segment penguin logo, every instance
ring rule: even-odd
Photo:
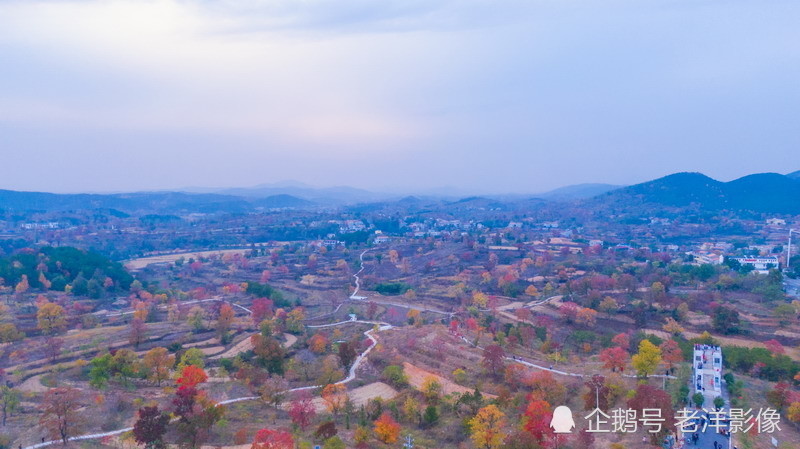
[[[572,433],[572,430],[575,426],[575,424],[572,413],[570,408],[566,406],[558,406],[554,411],[550,426],[554,431],[556,433]]]

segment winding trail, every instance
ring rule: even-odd
[[[374,321],[353,320],[352,320],[330,324],[332,325],[310,326],[307,327],[330,327],[350,324],[354,323],[367,324],[378,326],[363,333],[371,342],[370,346],[356,358],[351,366],[347,377],[334,384],[346,384],[356,379],[356,372],[367,356],[374,348],[378,342],[377,338],[373,335],[375,331],[381,331],[391,329],[393,326],[387,323]],[[133,430],[132,426],[103,433],[93,433],[69,438],[69,441],[76,441],[96,439],[119,435]],[[262,399],[258,396],[245,396],[247,397],[234,398],[218,402],[217,406],[241,402]],[[25,447],[22,449],[35,449],[63,443],[61,440],[51,440]],[[323,387],[323,385],[312,385],[290,389],[285,392],[289,393],[306,390],[311,390]]]
[[[355,300],[362,300],[362,301],[368,298],[364,296],[357,296],[360,289],[360,281],[359,274],[363,272],[365,268],[363,261],[364,255],[371,249],[366,249],[360,253],[359,258],[360,264],[360,268],[357,272],[353,274],[355,286],[354,292],[350,295],[350,299]]]
[[[363,351],[353,362],[346,377],[334,384],[346,384],[356,379],[356,372],[368,355],[379,344],[375,334],[379,332],[392,329],[392,325],[384,322],[374,321],[358,320],[354,314],[349,320],[334,323],[318,325],[306,325],[307,328],[325,328],[355,324],[372,324],[373,328],[362,333],[371,341],[370,346]],[[107,432],[86,434],[69,438],[69,441],[78,441],[98,439],[119,435],[131,431],[132,426]],[[585,374],[573,373],[552,369],[529,362],[516,357],[507,357],[505,359],[530,367],[561,375],[577,377],[585,377]],[[359,274],[364,271],[363,258],[364,254],[372,249],[366,249],[360,255],[361,267],[359,271],[354,274],[355,291],[350,295],[349,300],[365,303],[368,297],[358,295],[360,288],[360,279]],[[250,309],[218,297],[208,299],[191,301],[180,304],[187,305],[213,301],[224,301],[250,314]],[[244,396],[246,397],[232,398],[218,402],[217,406],[260,399],[260,396]],[[23,447],[23,449],[36,449],[63,443],[61,440],[53,440]],[[287,393],[322,388],[324,385],[312,385],[285,390]],[[445,315],[452,317],[457,312],[447,312],[434,309],[423,308],[418,310]],[[335,314],[345,302],[343,302],[334,311],[315,317],[309,318],[305,321],[316,319]],[[376,301],[376,303],[408,308],[409,304],[397,304],[388,302]],[[483,348],[470,342],[466,337],[461,335],[461,339],[471,346],[479,349]],[[107,316],[118,316],[133,313],[132,311],[113,314]],[[674,376],[657,376],[650,377],[663,377],[674,378]],[[627,377],[636,377],[631,375]]]
[[[364,250],[360,255],[359,259],[361,263],[361,268],[354,274],[353,274],[355,286],[354,292],[350,295],[349,300],[360,302],[365,302],[369,298],[366,296],[359,296],[358,293],[360,290],[360,279],[359,274],[362,273],[365,268],[363,261],[364,254],[372,249],[372,248]],[[408,304],[396,303],[378,300],[371,300],[377,304],[378,304],[404,308],[411,308],[423,312],[427,312],[444,315],[450,317],[456,314],[456,312],[449,312],[428,308],[420,308],[412,306]],[[341,303],[337,310],[341,307]]]
[[[363,351],[354,361],[349,370],[347,377],[334,384],[346,384],[356,379],[356,372],[368,355],[377,345],[378,341],[374,333],[394,328],[393,326],[384,322],[359,320],[353,315],[350,320],[330,324],[322,325],[306,326],[309,328],[320,328],[331,327],[354,324],[370,324],[374,326],[372,329],[368,330],[363,333],[371,342],[370,346]],[[94,433],[71,437],[67,441],[79,441],[97,439],[120,435],[133,430],[132,426],[103,433]],[[259,400],[260,396],[248,396],[224,400],[217,403],[218,406],[246,401]],[[62,440],[51,440],[24,447],[23,449],[36,449],[58,444],[62,444]],[[287,393],[322,388],[324,385],[312,385],[285,390]],[[211,301],[221,301],[230,302],[219,298],[210,298],[212,299],[201,300],[190,302],[195,303]],[[357,293],[359,288],[359,279],[357,275],[364,269],[362,264],[362,269],[354,276],[356,280],[356,291],[353,293]],[[231,303],[232,305],[237,306],[250,313],[250,309]],[[363,255],[367,250],[360,254],[363,262]]]

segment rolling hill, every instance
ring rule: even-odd
[[[245,198],[231,195],[213,194],[206,193],[202,194],[178,192],[150,192],[115,194],[63,194],[0,190],[0,210],[19,212],[34,211],[54,212],[80,210],[114,210],[126,213],[142,214],[159,213],[190,213],[194,212],[207,213],[240,213],[262,208],[270,209],[283,208],[303,208],[316,206],[313,202],[289,195],[278,195],[261,198]]]
[[[725,210],[783,214],[800,214],[800,178],[774,173],[753,174],[728,182],[720,182],[700,173],[677,173],[651,181],[619,189],[593,198],[590,203],[597,205],[605,204],[629,208],[658,205],[676,208],[692,207],[709,211]]]
[[[263,198],[251,199],[250,201],[254,206],[269,209],[298,208],[305,208],[315,206],[314,202],[294,196],[286,194],[277,194],[279,195],[274,195]]]
[[[568,201],[589,198],[620,188],[622,186],[598,183],[585,183],[583,184],[569,185],[535,195],[535,197],[554,201]]]

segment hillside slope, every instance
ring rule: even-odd
[[[691,207],[708,211],[728,210],[783,214],[800,214],[800,179],[774,173],[753,174],[728,182],[720,182],[700,173],[677,173],[651,181],[616,190],[594,198],[591,203],[598,206],[605,204],[620,207],[641,208],[661,205],[676,208]]]

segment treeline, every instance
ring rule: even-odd
[[[44,247],[37,250],[24,248],[12,256],[0,258],[0,277],[5,285],[17,287],[17,291],[23,292],[30,288],[47,289],[61,291],[69,289],[76,295],[88,295],[98,299],[108,291],[129,289],[133,278],[120,263],[111,260],[100,254],[71,247]]]
[[[786,355],[780,354],[774,354],[765,348],[753,348],[734,346],[723,346],[723,364],[730,369],[775,382],[794,378],[800,370],[800,363],[796,362]]]

